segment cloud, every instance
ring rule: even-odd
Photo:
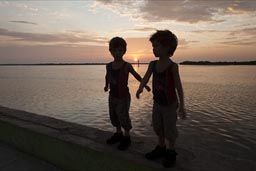
[[[65,63],[88,62],[106,62],[112,59],[109,54],[107,47],[99,46],[92,46],[86,45],[82,47],[62,46],[57,45],[49,46],[38,46],[36,45],[32,47],[28,46],[10,46],[0,47],[0,64],[3,63]]]
[[[28,24],[37,25],[37,23],[26,21],[17,21],[13,20],[15,21],[9,21],[15,23]]]
[[[30,5],[26,4],[25,5],[22,1],[21,3],[14,2],[13,5],[18,8],[20,9],[32,11],[34,12],[38,12],[38,8],[35,8]]]
[[[56,34],[52,34],[32,33],[26,33],[22,32],[10,31],[6,29],[0,28],[0,36],[6,36],[10,37],[15,38],[15,41],[26,42],[48,43],[59,43],[63,44],[70,43],[76,44],[74,43],[91,43],[104,45],[107,41],[107,39],[103,37],[98,36],[88,32],[79,32],[71,31],[64,33]]]
[[[3,7],[8,6],[10,5],[9,1],[0,1],[0,7],[3,6]]]
[[[229,33],[229,37],[230,37],[229,41],[224,41],[220,42],[223,44],[236,45],[248,45],[253,46],[251,45],[256,45],[256,27],[249,27],[251,28],[246,28],[234,31],[232,31]]]
[[[256,45],[256,40],[246,39],[242,40],[244,41],[238,40],[234,40],[226,41],[218,42],[225,45],[229,44],[227,45],[235,45],[242,46],[240,45],[249,46]]]
[[[133,31],[146,32],[150,31],[150,32],[158,30],[156,28],[150,27],[144,27],[142,28],[137,28],[133,29]]]
[[[235,15],[252,14],[256,14],[256,2],[252,0],[235,1],[229,0],[216,1],[204,0],[166,0],[158,1],[154,0],[134,1],[118,1],[114,0],[110,1],[101,0],[97,0],[101,5],[110,8],[114,11],[120,14],[124,14],[132,16],[133,19],[142,19],[148,22],[153,22],[172,21],[192,23],[205,22],[219,22],[224,20],[218,18],[219,16],[226,15]],[[133,10],[128,11],[127,8],[131,7],[133,6]],[[135,7],[136,11],[134,9]]]

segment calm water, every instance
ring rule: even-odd
[[[186,142],[186,146],[202,148],[213,152],[217,152],[221,154],[243,159],[252,160],[256,159],[256,97],[256,66],[180,66],[180,73],[183,85],[187,112],[189,117],[186,121],[178,121],[178,125],[180,132],[180,142]],[[108,93],[103,92],[105,71],[105,66],[98,66],[87,65],[83,66],[0,66],[0,105],[36,113],[53,117],[106,130],[113,131],[108,116]],[[130,74],[129,86],[132,97],[130,113],[133,125],[132,133],[142,136],[155,137],[151,127],[152,94],[145,91],[139,101],[135,97],[135,93],[139,84]],[[139,67],[134,66],[137,71],[143,76],[148,66],[146,64]]]

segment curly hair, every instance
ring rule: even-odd
[[[153,34],[150,38],[151,44],[154,40],[155,41],[159,42],[162,46],[167,47],[169,47],[170,48],[169,53],[169,55],[173,55],[177,47],[178,43],[178,39],[176,35],[170,31],[168,30],[157,30],[157,32]]]

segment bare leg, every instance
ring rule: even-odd
[[[172,141],[166,139],[167,145],[167,149],[174,150],[175,150],[175,141],[176,140]]]
[[[164,147],[165,145],[165,138],[162,136],[158,136],[158,144],[160,147]]]
[[[116,127],[116,133],[122,133],[122,130],[120,126]]]
[[[130,136],[130,130],[125,130],[124,136]]]
[[[118,149],[121,150],[125,150],[129,147],[131,143],[130,134],[130,129],[125,129],[123,138],[122,139],[120,142],[119,146],[118,144]]]
[[[118,127],[117,125],[116,129],[116,133],[113,134],[110,138],[106,140],[106,143],[112,145],[110,144],[114,144],[121,141],[123,137],[123,133],[121,127]]]
[[[175,140],[169,141],[171,140],[166,140],[167,144],[167,148],[164,158],[163,162],[163,166],[166,168],[174,167],[176,162],[176,158],[177,154],[175,150]]]

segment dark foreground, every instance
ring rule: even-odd
[[[148,161],[144,158],[144,154],[152,149],[156,142],[152,139],[133,136],[132,145],[126,152],[117,151],[116,146],[109,146],[105,144],[105,140],[112,133],[88,127],[55,119],[26,112],[2,107],[0,107],[0,141],[6,144],[0,143],[0,171],[15,170],[163,170],[188,171],[192,170],[197,171],[243,171],[256,170],[256,164],[252,162],[248,161],[237,160],[233,158],[229,159],[223,156],[212,154],[207,151],[199,149],[193,149],[193,147],[185,147],[186,142],[183,142],[183,148],[177,148],[178,155],[176,167],[168,169],[164,169],[160,163]]]

